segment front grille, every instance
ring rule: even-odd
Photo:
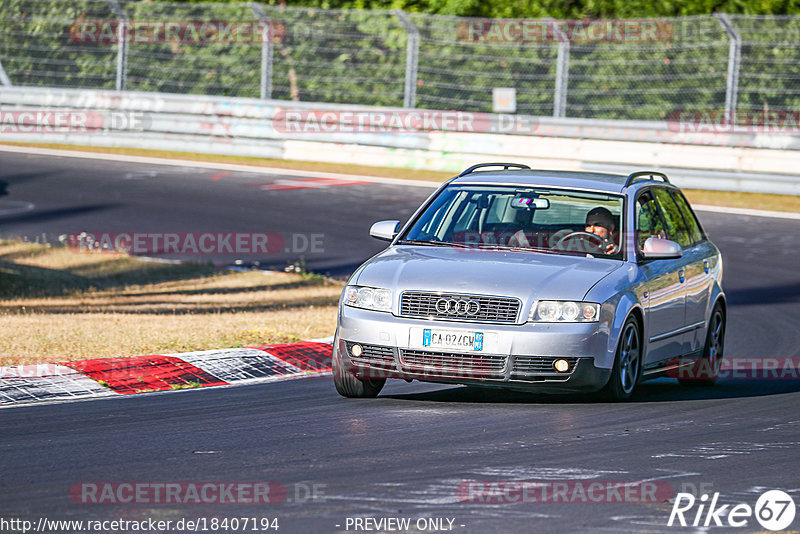
[[[515,357],[512,372],[512,378],[516,378],[519,375],[527,376],[534,375],[544,375],[542,374],[563,376],[573,373],[578,360],[578,357],[547,357],[539,356],[519,355]],[[555,370],[553,363],[558,359],[565,359],[569,364],[568,371],[561,373]]]
[[[410,372],[421,373],[433,376],[471,378],[503,378],[507,357],[503,355],[469,354],[400,349],[400,358],[403,368]]]
[[[352,352],[352,346],[356,343],[348,342],[347,344],[348,354],[353,362],[386,369],[394,369],[394,349],[390,347],[373,345],[361,344],[363,351],[359,357],[355,357]]]
[[[454,320],[503,323],[515,323],[519,312],[520,300],[515,298],[445,293],[432,293],[407,291],[402,294],[400,314],[404,316],[424,317],[442,320]],[[437,303],[440,299],[453,300],[473,301],[477,302],[480,308],[476,314],[456,313],[443,313],[437,310]]]

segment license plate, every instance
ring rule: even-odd
[[[422,329],[422,346],[428,348],[437,348],[454,349],[462,351],[470,351],[479,352],[484,350],[484,332],[476,332],[452,331],[433,329]]]

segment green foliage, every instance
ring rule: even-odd
[[[509,18],[526,17],[534,18],[547,17],[563,19],[669,17],[713,14],[717,11],[734,14],[761,15],[800,14],[800,0],[663,0],[656,2],[649,0],[266,0],[268,4],[277,6],[360,9],[401,9],[412,12],[432,14],[474,17]],[[187,0],[193,2],[200,2],[204,0]]]
[[[552,115],[558,45],[554,40],[502,41],[470,37],[467,24],[476,17],[538,18],[624,18],[680,16],[685,18],[659,19],[659,40],[646,42],[612,40],[570,43],[567,116],[628,119],[664,120],[672,111],[720,109],[724,106],[730,40],[717,18],[707,15],[717,9],[732,13],[800,13],[800,0],[667,0],[657,3],[641,0],[307,0],[290,2],[268,0],[260,4],[273,27],[271,96],[279,100],[391,106],[402,106],[408,35],[399,20],[388,9],[404,9],[420,32],[416,106],[422,108],[491,111],[492,87],[516,87],[519,114]],[[77,20],[117,20],[105,0],[0,0],[0,59],[14,85],[114,89],[116,75],[117,43],[78,43],[70,31]],[[260,95],[262,42],[131,42],[128,47],[126,86],[129,90],[252,97]],[[800,109],[800,18],[731,16],[743,39],[739,102],[739,110]],[[244,2],[158,2],[125,0],[121,3],[131,21],[257,21],[253,11]],[[324,10],[315,8],[359,8]]]
[[[132,90],[190,94],[220,95],[242,97],[259,97],[261,44],[252,42],[133,42],[128,47],[128,67],[127,89]],[[191,22],[196,23],[207,21],[230,21],[253,22],[257,20],[252,11],[244,3],[210,3],[204,4],[137,2],[128,2],[124,6],[130,20]]]
[[[113,19],[113,15],[105,2],[96,0],[76,0],[70,3],[21,0],[0,0],[0,61],[15,85],[86,88],[114,88],[116,69],[114,45],[82,44],[71,39],[70,26],[80,17],[87,19]]]

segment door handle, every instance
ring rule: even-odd
[[[703,263],[704,269],[704,271],[707,275],[709,272],[709,264],[708,260],[704,260]]]
[[[685,273],[684,269],[680,269],[678,272],[680,282],[683,283],[685,282]]]

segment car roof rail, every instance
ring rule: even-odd
[[[627,187],[645,177],[649,177],[648,180],[655,180],[656,177],[661,178],[664,183],[670,184],[668,177],[664,173],[653,171],[638,171],[630,174],[628,176],[624,187]]]
[[[462,172],[456,177],[461,177],[469,174],[480,168],[498,166],[502,166],[505,171],[511,168],[515,168],[523,170],[527,169],[528,170],[532,169],[527,165],[514,163],[484,163],[473,165]]]

